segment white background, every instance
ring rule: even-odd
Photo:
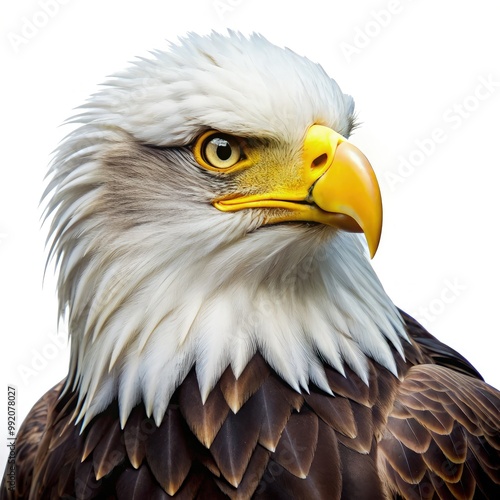
[[[353,142],[365,152],[379,176],[385,207],[385,224],[381,245],[373,264],[393,301],[420,320],[438,337],[464,354],[492,384],[500,388],[498,304],[500,272],[498,259],[500,108],[499,28],[500,3],[489,0],[470,2],[446,0],[376,0],[361,2],[310,0],[302,2],[260,0],[178,1],[143,0],[139,2],[83,0],[45,0],[51,15],[43,13],[44,0],[11,2],[2,8],[0,48],[2,55],[0,201],[0,337],[1,346],[0,421],[0,468],[5,461],[7,384],[17,385],[19,422],[37,399],[66,374],[68,355],[57,338],[55,288],[51,269],[42,288],[44,257],[44,230],[40,231],[38,201],[42,191],[42,180],[51,153],[68,129],[58,126],[94,91],[106,75],[119,70],[136,55],[145,55],[149,49],[166,48],[166,41],[190,31],[204,33],[229,27],[247,33],[259,31],[276,44],[285,45],[321,64],[356,101],[362,127],[353,135]],[[402,169],[403,158],[411,163]]]

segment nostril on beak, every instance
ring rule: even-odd
[[[324,167],[328,159],[328,155],[325,153],[322,154],[313,160],[312,164],[312,168]]]

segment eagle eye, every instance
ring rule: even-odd
[[[202,135],[195,143],[194,154],[196,159],[202,166],[213,169],[222,170],[231,168],[244,158],[243,152],[238,140],[230,135],[219,132],[212,131]]]

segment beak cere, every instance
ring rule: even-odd
[[[305,221],[322,223],[350,232],[364,232],[372,258],[375,254],[380,240],[382,224],[382,206],[380,190],[374,171],[366,157],[342,136],[330,128],[319,125],[313,125],[308,129],[303,144],[302,159],[294,175],[290,176],[289,170],[282,174],[283,169],[276,165],[276,170],[253,178],[266,179],[271,184],[264,186],[251,186],[262,190],[257,194],[243,195],[234,192],[226,198],[218,199],[212,203],[220,211],[234,211],[251,208],[272,209],[264,221],[265,225],[291,221]],[[247,187],[244,182],[252,179],[251,170],[261,168],[259,164],[248,166],[248,178],[242,176],[242,190]]]

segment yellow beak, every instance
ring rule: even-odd
[[[262,186],[263,192],[258,194],[238,196],[217,200],[213,205],[221,211],[233,211],[248,208],[266,208],[271,209],[265,223],[270,224],[288,221],[308,221],[322,223],[352,232],[364,232],[371,256],[375,255],[380,240],[382,224],[382,206],[380,190],[374,171],[365,156],[342,136],[330,128],[319,125],[313,125],[309,129],[304,140],[302,158],[296,170],[291,176],[289,170],[281,175],[279,167],[272,175],[268,175],[270,186]]]
[[[331,143],[337,144],[332,157],[325,161],[329,164],[324,172],[313,185],[312,192],[312,199],[319,208],[328,213],[344,214],[354,219],[364,233],[369,247],[371,258],[375,255],[380,240],[383,216],[381,196],[380,190],[376,176],[369,162],[363,153],[357,148],[331,129],[315,125],[308,132],[304,146],[304,163],[313,165],[318,156],[331,149]],[[350,230],[349,225],[339,228]]]

